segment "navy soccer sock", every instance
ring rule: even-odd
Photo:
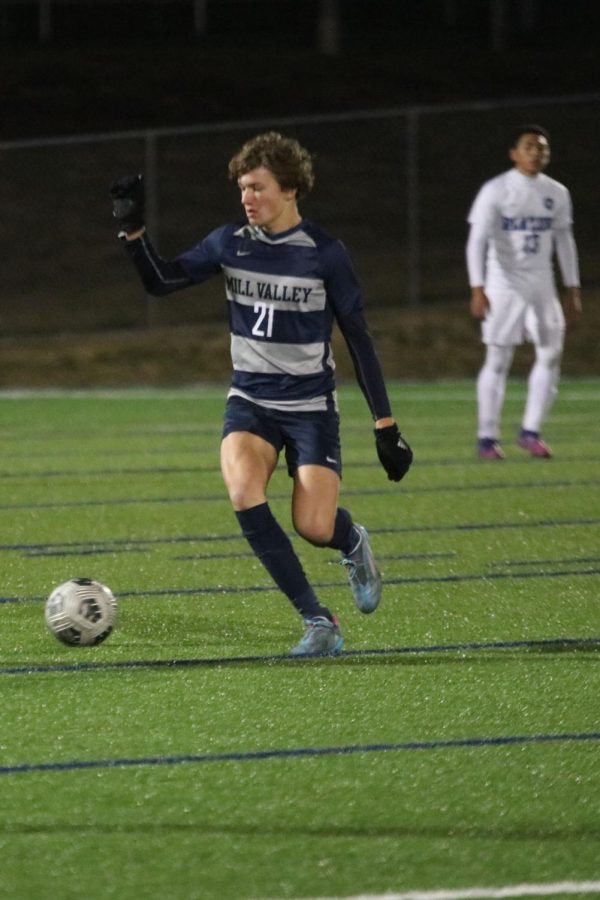
[[[236,516],[246,539],[257,557],[262,563],[278,586],[289,599],[297,610],[303,617],[324,616],[331,620],[334,618],[328,609],[320,604],[306,577],[301,564],[289,539],[271,512],[267,502],[249,509],[236,512]]]
[[[352,518],[349,512],[345,508],[338,507],[336,514],[333,537],[327,546],[341,551],[344,556],[349,556],[352,551],[357,546],[358,536],[353,524]]]

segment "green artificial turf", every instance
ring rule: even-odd
[[[356,388],[340,389],[345,469],[341,501],[368,530],[386,582],[382,605],[372,617],[356,611],[335,552],[292,539],[319,594],[341,619],[346,651],[338,659],[292,660],[284,656],[301,635],[301,623],[243,542],[220,479],[218,449],[224,388],[0,396],[2,499],[0,505],[0,798],[0,897],[12,900],[160,900],[338,897],[392,892],[591,880],[600,878],[600,594],[599,381],[565,381],[546,431],[556,458],[535,461],[512,445],[524,397],[523,383],[510,383],[505,410],[506,461],[482,463],[474,454],[474,389],[471,383],[391,384],[393,407],[416,456],[412,470],[400,485],[388,482],[376,459],[366,405]],[[117,629],[96,648],[66,648],[44,627],[44,598],[62,581],[83,574],[110,585],[120,605]],[[290,481],[281,465],[271,483],[270,504],[290,534]]]

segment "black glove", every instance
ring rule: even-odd
[[[119,224],[119,233],[131,233],[144,227],[145,192],[142,174],[123,176],[110,185],[110,193],[113,205],[113,216]]]
[[[401,435],[397,425],[393,424],[379,429],[374,429],[377,453],[380,461],[388,476],[388,480],[400,481],[407,472],[413,460],[413,452]]]

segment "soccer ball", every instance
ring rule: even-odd
[[[56,587],[48,597],[45,607],[45,618],[47,626],[57,639],[68,645],[96,645],[102,642],[111,634],[116,619],[117,607],[116,601],[110,589],[102,583],[88,578],[74,578]]]

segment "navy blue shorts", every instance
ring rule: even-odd
[[[319,465],[332,469],[341,477],[342,470],[339,431],[339,414],[334,410],[312,412],[284,411],[263,407],[237,396],[231,396],[227,401],[224,415],[223,438],[232,432],[243,431],[258,435],[272,445],[278,454],[284,449],[288,472],[292,477],[299,466],[309,464]]]

